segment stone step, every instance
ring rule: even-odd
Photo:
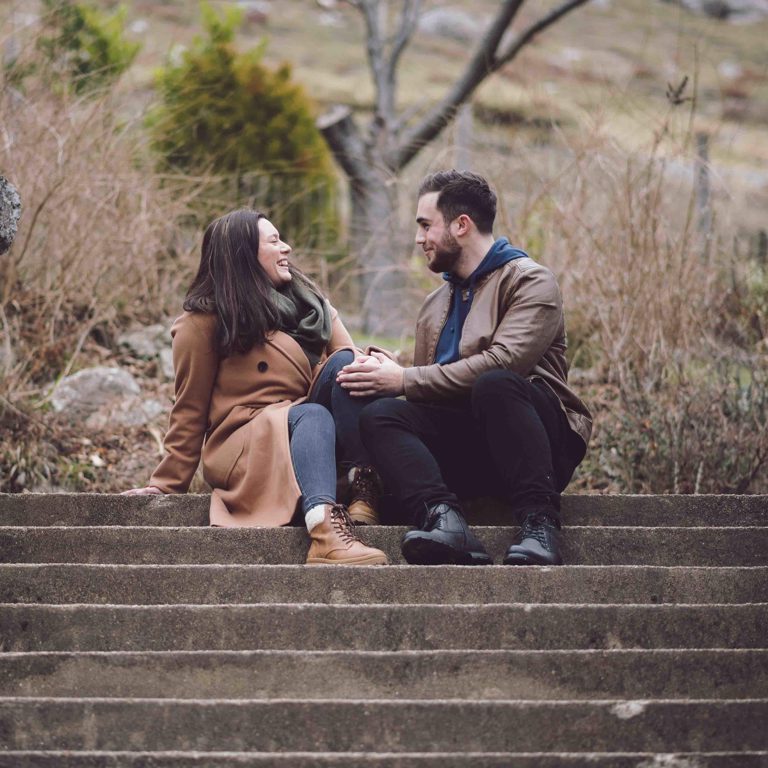
[[[326,752],[322,753],[296,752],[238,752],[115,752],[13,751],[0,754],[0,768],[254,768],[258,766],[285,766],[289,768],[357,768],[363,764],[368,768],[764,768],[768,763],[768,752],[683,752],[662,754],[649,752],[621,753],[509,753],[447,753],[443,752],[423,753]]]
[[[539,752],[545,744],[548,752],[592,752],[765,751],[768,747],[768,700],[631,700],[535,702],[529,701],[423,701],[327,700],[291,701],[229,700],[1,698],[0,703],[0,729],[6,750],[85,750],[284,751]]]
[[[529,567],[396,566],[380,567],[261,565],[162,565],[0,564],[0,603],[90,603],[132,605],[168,604],[279,603],[382,604],[421,603],[435,604],[552,603],[686,603],[768,603],[768,567],[693,567],[591,566]]]
[[[7,653],[0,655],[0,697],[71,697],[116,698],[221,699],[341,699],[348,697],[379,700],[424,699],[567,701],[622,698],[643,699],[731,699],[768,697],[768,650],[618,650],[546,651],[472,650],[408,651],[241,651],[64,653]]]
[[[63,494],[0,494],[0,526],[68,526],[119,525],[142,526],[207,526],[209,495],[123,496],[116,494]],[[561,501],[564,525],[599,526],[768,526],[768,496],[748,495],[565,495]],[[467,514],[474,525],[509,525],[513,520],[510,510],[501,503],[490,500],[480,500],[467,504]]]
[[[601,605],[529,604],[461,605],[338,605],[304,604],[241,605],[149,605],[145,606],[0,604],[0,652],[76,651],[215,650],[370,650],[505,649],[762,648],[768,645],[768,603],[745,605]]]
[[[0,527],[0,547],[5,563],[107,563],[162,564],[231,563],[299,564],[304,562],[309,544],[307,531],[299,528],[181,528],[99,526],[95,527]],[[653,528],[651,527],[572,527],[564,530],[563,555],[566,563],[576,565],[622,565],[759,566],[768,565],[768,527],[709,528],[696,527]],[[366,542],[385,551],[393,563],[403,563],[399,545],[407,528],[377,526],[364,529],[362,534]],[[475,532],[496,562],[500,563],[517,529],[509,527],[476,527]]]

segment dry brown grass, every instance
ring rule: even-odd
[[[672,119],[663,122],[654,142],[642,151],[627,153],[597,132],[585,134],[581,144],[568,143],[565,164],[521,195],[519,189],[512,197],[520,200],[518,222],[522,243],[559,275],[566,302],[577,385],[592,404],[596,418],[594,441],[577,483],[581,489],[632,492],[748,492],[768,489],[768,368],[765,327],[767,274],[746,254],[737,262],[732,253],[737,233],[728,228],[728,195],[713,195],[713,227],[708,239],[700,229],[693,180],[694,152],[690,128],[674,131]]]
[[[151,317],[161,315],[170,300],[176,299],[191,266],[178,236],[178,224],[187,206],[183,185],[163,183],[142,157],[141,136],[134,121],[119,115],[119,107],[111,93],[80,100],[63,91],[52,92],[43,81],[28,76],[20,88],[7,81],[0,83],[0,163],[23,197],[23,215],[14,247],[0,260],[0,321],[2,325],[2,395],[8,399],[41,396],[50,380],[77,367],[79,353],[88,337],[108,338],[115,322],[123,315]]]

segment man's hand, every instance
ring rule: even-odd
[[[344,367],[337,376],[337,382],[354,397],[381,396],[398,396],[404,393],[404,369],[384,354],[374,351],[368,356],[358,356],[353,363]]]

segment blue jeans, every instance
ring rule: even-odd
[[[303,403],[289,407],[288,424],[291,459],[298,484],[302,494],[301,503],[302,511],[304,515],[313,507],[320,504],[336,504],[336,475],[334,423],[330,413],[323,406],[312,403]]]
[[[329,358],[310,392],[309,399],[312,403],[317,403],[326,408],[332,416],[336,431],[337,458],[344,468],[368,466],[372,464],[369,454],[361,439],[359,424],[360,414],[365,406],[377,399],[376,397],[354,398],[336,382],[336,377],[341,368],[354,361],[354,353],[349,350],[342,350],[335,353]]]
[[[335,382],[337,373],[354,359],[354,354],[347,349],[333,354],[326,363],[310,393],[308,402],[292,406],[288,414],[288,422],[291,458],[295,474],[302,494],[301,504],[304,515],[317,504],[334,504],[336,500],[336,458],[344,467],[368,466],[372,463],[360,437],[359,416],[364,407],[377,398],[353,398]]]

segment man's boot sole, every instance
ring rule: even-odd
[[[493,561],[487,553],[458,550],[451,546],[428,537],[428,534],[419,535],[419,532],[414,532],[402,541],[401,549],[403,556],[409,564],[422,565],[492,565]]]
[[[564,564],[562,558],[552,561],[545,561],[537,559],[535,555],[529,555],[522,552],[516,552],[513,556],[505,555],[502,562],[504,565],[519,566],[555,566]]]

